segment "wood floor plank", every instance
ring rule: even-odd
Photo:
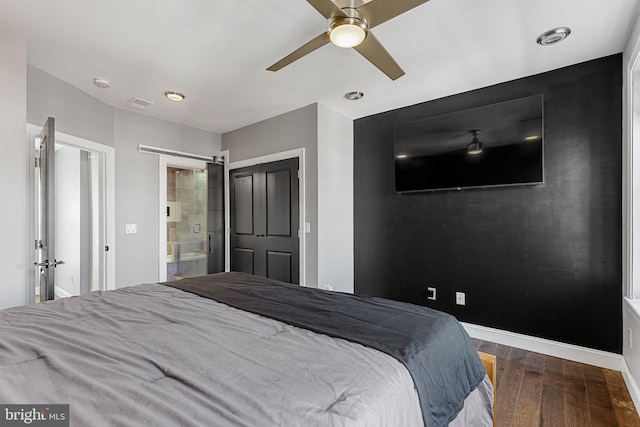
[[[544,372],[541,417],[541,425],[548,427],[564,427],[564,375],[563,360],[555,357],[544,356]]]
[[[527,426],[562,427],[601,427],[640,427],[640,419],[620,372],[600,368],[480,340],[473,340],[478,350],[497,355],[497,399],[496,418],[498,427]]]
[[[637,412],[623,379],[621,373],[607,369],[603,369],[603,371],[611,397],[611,401],[614,408],[618,426],[640,426],[640,420]]]
[[[581,365],[576,362],[566,360],[563,362],[564,368],[564,377],[565,425],[570,426],[582,426],[587,427],[591,426],[591,422],[589,410],[586,386],[583,372],[581,369]]]
[[[605,376],[602,369],[594,366],[587,365],[583,365],[583,368],[590,412],[591,423],[593,427],[608,427],[616,423],[615,410],[612,403],[610,394]]]
[[[502,403],[496,407],[496,418],[501,425],[510,426],[515,425],[516,419],[516,411],[525,368],[526,352],[522,350],[514,348],[509,348],[508,357],[503,374],[503,380],[498,380],[497,392],[496,397],[497,401]]]

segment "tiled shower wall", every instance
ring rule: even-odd
[[[171,210],[167,212],[167,248],[169,259],[176,263],[174,275],[185,277],[206,274],[206,252],[207,226],[206,222],[207,206],[207,178],[206,171],[171,168],[167,169],[167,206]],[[172,280],[171,267],[169,265],[168,280]]]

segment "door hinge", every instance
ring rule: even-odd
[[[109,251],[109,246],[105,246],[104,249],[105,252]]]
[[[39,168],[40,166],[40,159],[39,157],[35,157],[35,165],[34,163],[35,168]]]
[[[37,250],[42,248],[43,246],[42,241],[40,240],[35,240],[35,249]]]

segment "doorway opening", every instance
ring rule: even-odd
[[[207,169],[191,169],[168,166],[167,171],[166,234],[167,232],[166,255],[167,259],[166,266],[167,270],[166,274],[169,281],[192,277],[207,275],[207,256],[208,250],[207,227]]]
[[[54,180],[43,189],[39,176],[41,164],[35,162],[33,172],[29,174],[30,201],[29,242],[35,242],[33,254],[29,259],[30,265],[35,265],[27,286],[27,304],[48,299],[69,297],[99,290],[115,289],[114,240],[114,148],[55,131],[55,138],[53,159],[47,159],[54,164]],[[40,239],[43,222],[43,193],[53,192],[54,221],[47,225],[53,230],[55,257],[60,262],[48,272],[55,275],[53,293],[42,298],[41,279],[44,269],[33,264],[43,263]],[[29,152],[31,159],[40,158],[40,126],[27,125],[29,140]]]
[[[228,186],[226,152],[207,160],[194,159],[195,155],[184,156],[159,154],[159,259],[158,278],[160,282],[178,280],[189,277],[195,277],[228,270],[227,233],[227,190]]]

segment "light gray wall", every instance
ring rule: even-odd
[[[214,155],[220,151],[220,135],[148,117],[122,110],[114,110],[114,127],[116,179],[116,286],[120,287],[134,284],[154,282],[158,280],[159,260],[159,156],[138,152],[137,145],[141,144],[204,155]],[[125,224],[137,224],[137,234],[125,234]]]
[[[353,121],[322,104],[318,104],[318,202],[318,276],[318,287],[332,289],[337,291],[354,293],[354,253],[353,175]]]
[[[2,153],[0,157],[0,172],[3,182],[0,186],[0,199],[3,205],[0,229],[4,244],[0,245],[0,266],[2,273],[0,284],[0,309],[26,303],[27,257],[27,178],[28,168],[26,140],[27,86],[26,70],[27,52],[26,41],[7,32],[0,31],[0,81],[4,87],[0,98],[0,149]]]
[[[305,169],[305,203],[306,215],[305,222],[311,223],[311,231],[307,236],[305,248],[306,256],[306,269],[305,276],[306,286],[317,287],[318,281],[318,237],[317,233],[318,215],[318,208],[317,203],[318,197],[317,140],[318,136],[317,119],[317,104],[313,104],[281,115],[222,135],[222,150],[229,150],[229,161],[234,162],[304,147],[306,160]]]
[[[42,126],[48,117],[55,117],[57,131],[109,146],[114,146],[113,131],[113,108],[75,87],[35,67],[27,66],[27,120],[30,124]]]
[[[42,125],[48,116],[56,117],[56,131],[115,147],[115,176],[116,243],[108,242],[115,251],[116,265],[116,287],[146,282],[158,281],[158,263],[159,253],[158,226],[159,216],[158,209],[159,183],[158,156],[137,152],[137,145],[141,144],[205,155],[213,155],[219,153],[221,143],[219,134],[188,127],[112,107],[59,79],[31,66],[26,67],[26,54],[23,65],[27,92],[26,120],[35,125]],[[134,235],[125,235],[124,231],[126,223],[137,223],[139,232]],[[21,125],[23,145],[25,117]],[[11,305],[25,303],[22,295],[18,302]],[[20,237],[25,242],[26,231]],[[25,157],[23,169],[27,169]]]

